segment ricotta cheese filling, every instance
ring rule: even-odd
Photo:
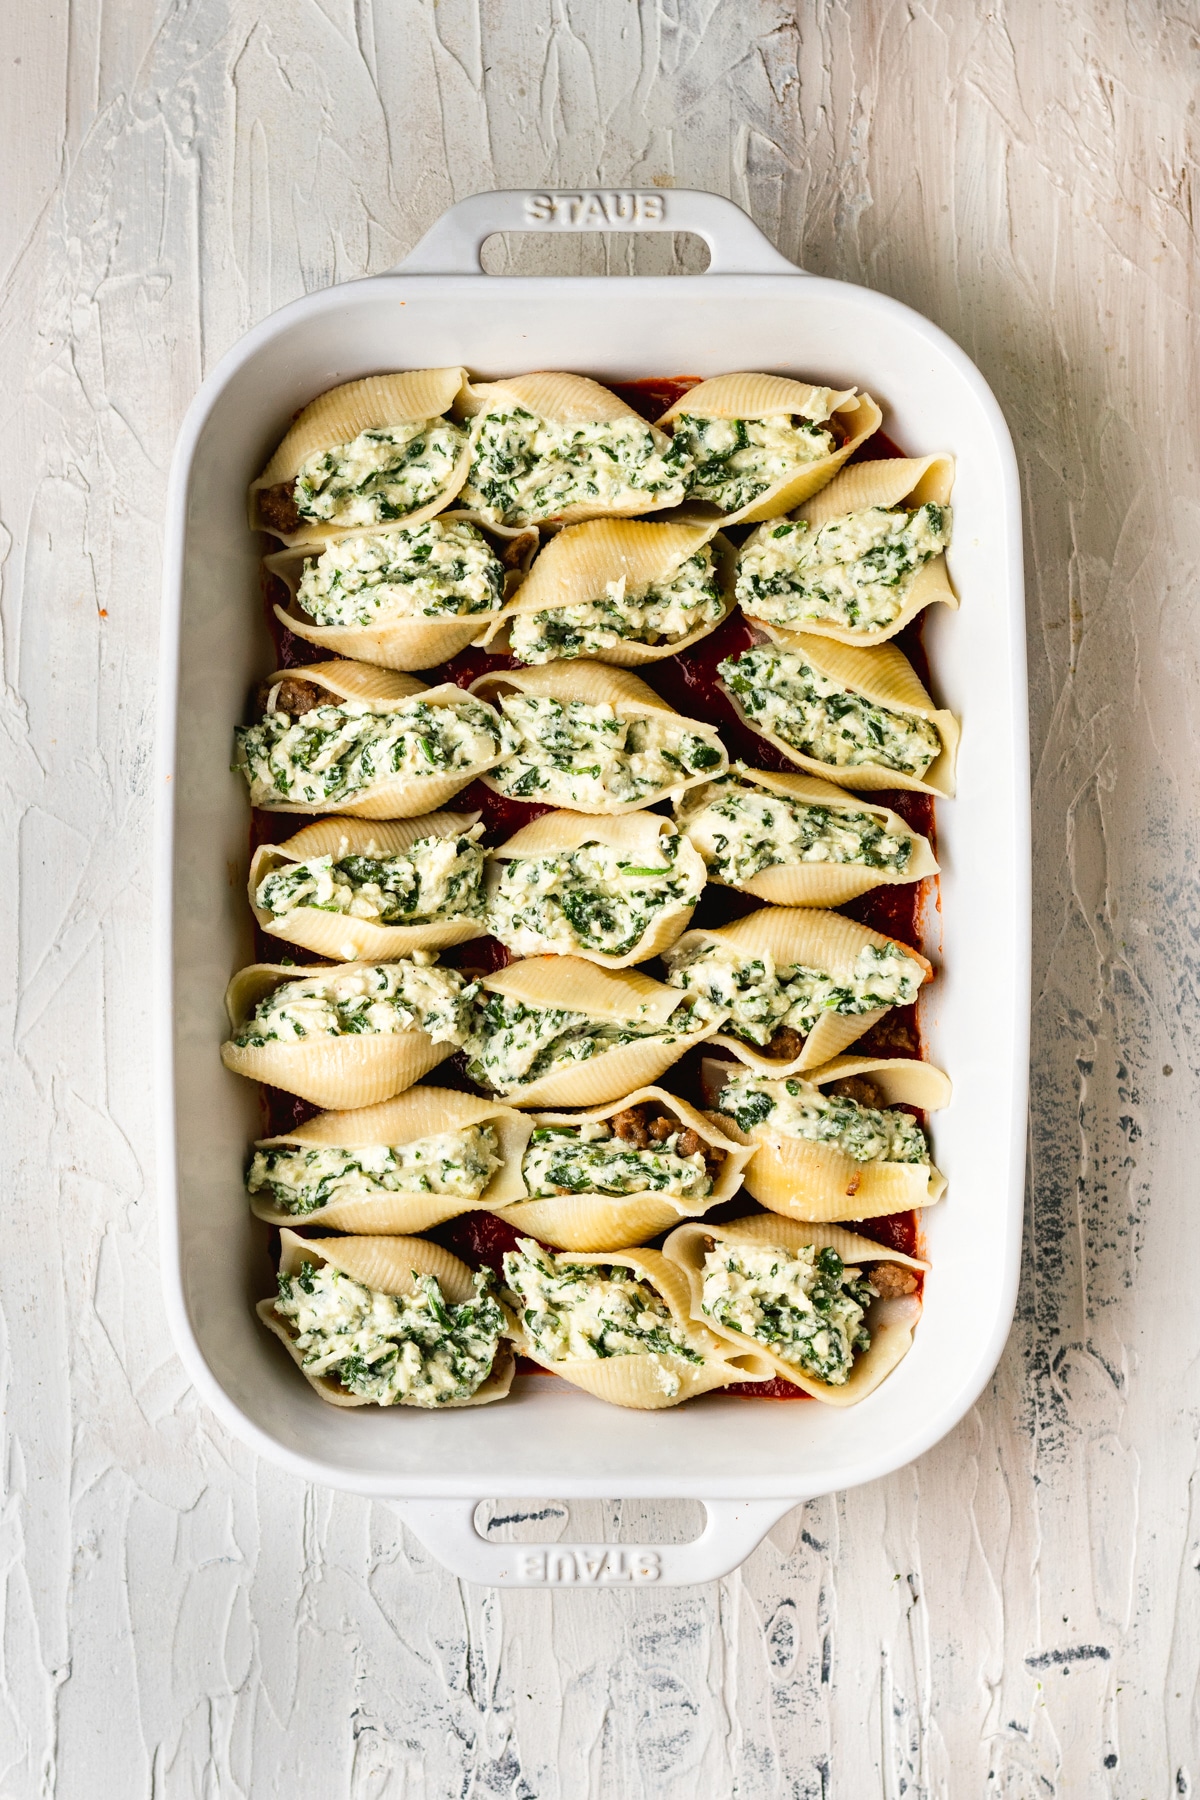
[[[806,1246],[792,1252],[780,1248],[718,1243],[706,1257],[702,1272],[702,1310],[712,1321],[760,1342],[780,1358],[812,1378],[840,1386],[849,1379],[855,1354],[869,1348],[871,1339],[863,1318],[876,1292],[858,1268],[846,1268],[836,1250]]]
[[[347,528],[374,525],[399,520],[436,500],[449,485],[467,438],[464,429],[441,417],[366,430],[348,443],[333,446],[306,459],[296,475],[293,498],[298,512],[306,519]]]
[[[315,805],[339,803],[392,776],[426,777],[481,767],[516,741],[491,709],[464,693],[462,700],[435,706],[416,696],[386,710],[355,700],[319,705],[294,718],[273,705],[259,723],[235,730],[237,763],[248,781],[252,806],[268,806],[279,801]]]
[[[688,721],[667,713],[621,717],[608,702],[593,705],[576,699],[565,704],[549,696],[511,693],[498,702],[516,745],[489,776],[504,795],[567,807],[613,802],[626,804],[648,800],[721,763],[721,753],[712,740],[687,729]]]
[[[688,495],[729,511],[738,511],[811,464],[833,453],[837,446],[835,438],[820,422],[829,417],[830,390],[818,390],[813,402],[817,417],[786,415],[753,419],[714,419],[682,414],[674,421],[673,442],[684,464],[689,468]]]
[[[500,608],[504,593],[504,567],[476,527],[466,521],[435,518],[414,526],[335,539],[318,557],[306,559],[297,592],[298,606],[319,625],[349,627],[384,623],[396,619],[468,615]]]
[[[637,417],[567,424],[541,418],[516,403],[501,403],[478,414],[471,425],[472,461],[459,500],[491,523],[520,526],[548,519],[579,503],[598,510],[627,509],[632,499],[672,506],[684,498],[687,474],[670,439]]]
[[[491,1271],[475,1276],[475,1297],[460,1305],[449,1304],[434,1276],[419,1277],[412,1295],[394,1296],[372,1289],[329,1265],[303,1264],[296,1275],[279,1274],[274,1311],[292,1327],[294,1345],[308,1374],[336,1380],[347,1392],[383,1406],[405,1402],[431,1408],[472,1397],[490,1375],[506,1322],[503,1311],[491,1292]]]
[[[470,1032],[463,1046],[467,1059],[467,1073],[471,1080],[492,1091],[507,1093],[527,1085],[549,1073],[561,1070],[628,1043],[652,1038],[669,1045],[699,1028],[710,1016],[700,1003],[682,1002],[662,1026],[640,1022],[599,1020],[569,1009],[534,1007],[507,995],[483,991],[476,1000]]]
[[[919,716],[882,707],[843,687],[810,666],[798,653],[763,643],[719,665],[718,673],[751,722],[818,762],[837,767],[877,765],[921,779],[943,748],[936,726]]]
[[[615,1134],[609,1122],[593,1121],[576,1126],[546,1126],[535,1129],[523,1157],[522,1172],[529,1195],[539,1197],[586,1193],[622,1196],[654,1192],[692,1202],[703,1200],[713,1188],[702,1150],[684,1156],[679,1150],[682,1127],[652,1146],[640,1148]]]
[[[629,640],[654,645],[679,641],[705,624],[715,624],[722,616],[724,602],[717,585],[711,549],[707,546],[685,561],[669,581],[627,592],[624,576],[607,584],[603,595],[566,607],[515,616],[509,629],[512,654],[528,665],[597,654]]]
[[[925,978],[925,968],[896,944],[864,945],[848,979],[837,979],[830,972],[798,965],[778,966],[769,952],[748,954],[720,939],[665,951],[669,983],[729,1014],[727,1029],[734,1035],[763,1047],[783,1028],[807,1036],[824,1013],[856,1016],[882,1008],[910,1004]]]
[[[246,1178],[249,1193],[268,1192],[277,1210],[303,1218],[335,1202],[376,1200],[391,1193],[444,1195],[470,1203],[477,1201],[501,1165],[494,1127],[481,1123],[433,1135],[398,1146],[377,1145],[346,1147],[293,1144],[272,1145],[256,1150]]]
[[[648,932],[657,914],[669,906],[695,906],[706,881],[703,861],[684,838],[675,835],[660,837],[654,862],[642,865],[614,845],[594,841],[569,852],[496,860],[499,879],[489,898],[488,930],[519,957],[586,950],[617,956],[628,954]]]
[[[579,1264],[549,1253],[531,1239],[518,1239],[519,1250],[503,1256],[505,1298],[520,1317],[532,1347],[548,1362],[588,1361],[626,1355],[653,1356],[658,1362],[658,1375],[665,1392],[673,1398],[681,1389],[681,1374],[671,1363],[703,1364],[704,1355],[652,1287],[623,1266]]]
[[[768,867],[810,864],[847,864],[900,873],[910,864],[913,847],[912,837],[891,832],[875,814],[837,808],[778,795],[738,778],[739,764],[732,774],[717,779],[701,807],[681,815],[682,827],[703,858],[711,876],[733,887],[740,886]]]
[[[486,853],[480,843],[484,828],[477,824],[458,837],[431,837],[417,840],[404,851],[386,855],[346,854],[336,858],[331,854],[281,866],[266,876],[256,889],[256,905],[281,920],[299,908],[326,911],[382,925],[429,923],[445,919],[484,918],[485,904],[482,881]]]
[[[927,503],[912,511],[874,507],[832,518],[813,532],[804,521],[774,520],[758,527],[741,548],[735,592],[743,607],[754,616],[784,626],[815,622],[869,630],[890,626],[903,609],[916,570],[947,547],[950,530],[950,508]]]
[[[232,1041],[240,1047],[258,1047],[270,1043],[295,1044],[309,1039],[361,1035],[390,1035],[414,1029],[424,1030],[434,1043],[462,1043],[469,1025],[469,1002],[475,990],[457,970],[434,966],[429,953],[417,952],[409,959],[330,970],[282,983],[257,1004],[253,1015],[240,1028]]]
[[[747,1071],[733,1075],[721,1090],[718,1110],[732,1117],[742,1131],[749,1133],[763,1123],[785,1136],[828,1145],[860,1163],[882,1162],[912,1164],[929,1164],[929,1145],[924,1131],[909,1113],[895,1109],[871,1107],[846,1096],[830,1094],[801,1079],[766,1080]]]

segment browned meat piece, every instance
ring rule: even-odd
[[[877,1109],[885,1104],[883,1096],[878,1086],[868,1078],[863,1076],[850,1076],[829,1084],[824,1091],[831,1095],[848,1098],[862,1105]]]
[[[780,1027],[766,1046],[766,1053],[783,1061],[793,1061],[800,1055],[805,1041],[804,1036],[789,1027]]]
[[[611,1117],[609,1124],[617,1137],[639,1148],[647,1147],[650,1141],[643,1112],[639,1107],[629,1107]]]
[[[682,1131],[679,1136],[676,1147],[676,1153],[682,1157],[689,1157],[704,1151],[706,1147],[703,1141],[695,1131],[689,1128]]]
[[[882,1298],[899,1297],[915,1293],[918,1283],[915,1272],[897,1264],[883,1262],[867,1266],[865,1270],[871,1285]]]
[[[327,690],[312,682],[295,675],[286,675],[278,685],[275,709],[295,718],[322,704],[328,703],[331,697]],[[259,714],[265,714],[271,690],[271,683],[262,683],[258,691]]]
[[[294,482],[284,482],[258,492],[258,513],[265,529],[284,536],[295,534],[301,529],[303,521],[294,501]]]
[[[665,1114],[659,1114],[650,1121],[648,1128],[651,1139],[656,1143],[665,1142],[673,1133],[679,1129],[679,1121]]]

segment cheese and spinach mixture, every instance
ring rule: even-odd
[[[832,518],[813,533],[804,521],[780,520],[763,524],[748,538],[739,555],[735,595],[744,608],[755,617],[784,626],[818,622],[867,631],[890,626],[901,613],[916,570],[945,549],[949,541],[950,508],[927,503],[911,511],[874,507]]]
[[[751,722],[816,761],[835,767],[879,766],[922,779],[943,746],[937,728],[924,718],[875,704],[815,670],[799,653],[763,643],[719,665],[718,673]]]
[[[699,792],[704,803],[689,811],[682,805],[677,808],[682,827],[705,861],[710,877],[736,888],[770,867],[818,864],[853,865],[901,874],[908,867],[914,849],[912,836],[891,831],[877,815],[849,808],[844,809],[775,794],[739,777],[749,773],[745,764],[735,764],[732,773]]]
[[[489,776],[503,795],[567,808],[611,803],[639,804],[660,796],[721,762],[721,752],[715,740],[688,729],[688,721],[668,712],[620,717],[609,703],[590,704],[576,699],[563,703],[553,697],[513,692],[498,701],[515,745]]]
[[[337,1202],[376,1200],[393,1193],[448,1196],[469,1203],[477,1201],[501,1165],[495,1129],[481,1123],[433,1135],[396,1146],[380,1145],[345,1147],[291,1143],[268,1145],[256,1150],[246,1178],[250,1193],[268,1193],[276,1209],[301,1218]]]
[[[730,1015],[726,1029],[746,1041],[765,1047],[781,1029],[807,1036],[824,1013],[857,1016],[880,1009],[913,1002],[925,976],[924,966],[897,944],[864,945],[848,978],[837,978],[827,971],[798,965],[778,966],[769,952],[749,954],[722,940],[713,940],[667,951],[668,981]]]
[[[306,559],[296,598],[301,609],[320,626],[366,626],[403,618],[460,616],[499,609],[504,596],[504,567],[476,527],[466,521],[434,518],[420,525],[374,533],[357,534],[336,540],[317,557]]]
[[[472,459],[459,504],[478,512],[487,522],[515,526],[538,523],[580,504],[596,510],[630,510],[630,502],[644,501],[645,507],[675,505],[684,499],[687,474],[671,441],[635,415],[607,421],[568,423],[542,419],[516,403],[503,403],[477,414],[471,428]]]
[[[716,1245],[706,1256],[702,1272],[702,1312],[719,1325],[753,1339],[808,1376],[833,1385],[842,1385],[849,1379],[855,1354],[870,1348],[871,1337],[863,1318],[876,1292],[859,1269],[845,1266],[836,1250],[807,1246],[791,1252],[775,1247],[725,1243]]]
[[[368,429],[349,442],[312,454],[301,466],[295,479],[293,499],[297,510],[303,519],[344,528],[365,527],[400,520],[437,499],[449,485],[467,440],[465,430],[444,417]]]
[[[717,583],[711,548],[706,546],[681,564],[670,580],[627,592],[624,576],[607,584],[605,594],[578,604],[516,616],[509,629],[512,654],[524,664],[534,664],[582,656],[594,656],[630,640],[650,645],[678,642],[706,624],[714,624],[722,617],[724,602]]]
[[[641,864],[612,844],[589,842],[572,851],[496,860],[499,877],[489,897],[488,930],[518,956],[577,952],[582,949],[620,957],[632,951],[665,907],[695,906],[706,881],[703,861],[687,840],[674,833],[660,837],[654,862]]]
[[[256,905],[280,921],[299,908],[321,910],[382,925],[417,925],[452,919],[484,917],[482,825],[475,825],[457,837],[430,837],[417,840],[405,850],[384,855],[352,854],[318,856],[276,868],[259,883],[255,896]]]
[[[861,1163],[929,1164],[929,1146],[925,1133],[909,1112],[872,1106],[845,1095],[828,1093],[801,1079],[767,1080],[747,1072],[732,1075],[721,1090],[717,1107],[747,1133],[764,1124],[784,1136],[824,1144]]]
[[[449,1304],[434,1276],[417,1277],[413,1294],[392,1295],[370,1288],[329,1265],[304,1262],[296,1275],[279,1274],[274,1311],[291,1326],[292,1340],[307,1373],[336,1381],[349,1393],[383,1406],[407,1403],[431,1408],[472,1398],[490,1374],[507,1320],[492,1292],[493,1278],[489,1270],[475,1276],[475,1297],[459,1305]]]
[[[816,418],[788,415],[750,419],[719,419],[680,414],[673,424],[673,443],[683,465],[689,469],[688,496],[713,504],[726,512],[738,511],[800,472],[803,468],[832,454],[838,448],[834,435],[821,422],[828,418],[831,392],[818,389],[812,404]]]
[[[702,1149],[686,1155],[679,1150],[684,1131],[681,1126],[655,1143],[640,1147],[615,1133],[610,1121],[590,1121],[577,1126],[554,1125],[536,1128],[524,1154],[522,1172],[529,1195],[539,1197],[587,1193],[621,1196],[655,1192],[695,1204],[707,1197],[713,1187]]]
[[[623,1265],[580,1264],[551,1254],[531,1239],[518,1239],[519,1250],[507,1253],[503,1260],[506,1299],[522,1322],[532,1350],[549,1362],[588,1361],[627,1355],[655,1357],[661,1386],[671,1398],[680,1392],[681,1377],[671,1363],[703,1364],[704,1355],[655,1290]]]
[[[599,1020],[566,1008],[533,1007],[513,997],[484,991],[476,1000],[471,1030],[464,1045],[469,1078],[486,1089],[510,1094],[550,1073],[556,1073],[631,1042],[652,1039],[671,1045],[711,1019],[702,1003],[682,1002],[661,1026],[633,1018],[627,1021]]]
[[[283,802],[316,806],[340,803],[393,776],[428,777],[485,767],[515,744],[515,737],[490,708],[466,694],[447,704],[432,705],[418,696],[386,708],[354,699],[318,705],[294,717],[274,705],[275,689],[263,720],[235,731],[237,762],[249,784],[251,805],[261,807]]]
[[[309,1040],[354,1035],[391,1035],[415,1029],[423,1030],[434,1043],[462,1043],[469,1025],[469,1003],[475,991],[457,970],[435,966],[430,953],[417,951],[411,958],[388,963],[355,965],[285,981],[258,1003],[252,1016],[240,1027],[233,1040],[239,1047],[260,1047],[270,1043],[295,1044]]]

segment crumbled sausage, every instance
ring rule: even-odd
[[[864,1076],[849,1076],[829,1084],[824,1091],[831,1095],[848,1098],[870,1108],[880,1108],[884,1103],[884,1098],[878,1086]]]
[[[644,1148],[649,1144],[650,1140],[642,1110],[637,1107],[628,1107],[612,1116],[609,1122],[615,1135],[638,1148]]]
[[[658,1144],[665,1141],[679,1128],[677,1120],[665,1114],[659,1114],[650,1121],[648,1128],[651,1139]]]
[[[780,1027],[766,1046],[766,1054],[784,1061],[793,1061],[801,1054],[805,1040],[802,1035],[790,1027]]]
[[[293,535],[301,529],[302,519],[294,500],[294,482],[284,482],[258,491],[258,513],[265,529],[280,535]]]
[[[915,1272],[897,1264],[882,1262],[867,1266],[866,1273],[871,1285],[882,1298],[906,1296],[915,1292],[918,1284]]]
[[[694,1130],[688,1128],[680,1132],[676,1146],[676,1154],[686,1158],[704,1150],[703,1141]]]
[[[315,683],[294,675],[287,675],[279,682],[275,702],[275,710],[296,718],[329,700],[328,692]],[[265,712],[271,686],[265,684],[260,696],[261,711]]]

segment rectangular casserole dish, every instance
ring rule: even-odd
[[[207,379],[184,420],[171,474],[166,531],[157,794],[158,1137],[163,1279],[177,1349],[201,1394],[235,1436],[304,1478],[405,1503],[404,1516],[459,1573],[488,1581],[685,1580],[711,1577],[733,1566],[791,1504],[892,1472],[937,1442],[967,1412],[994,1370],[1010,1325],[1018,1280],[1026,1122],[1031,901],[1020,498],[1013,449],[1000,409],[974,365],[944,333],[894,299],[794,270],[731,202],[699,193],[483,194],[452,208],[397,271],[312,294],[276,313],[241,340]],[[950,1181],[948,1198],[924,1218],[932,1270],[913,1350],[881,1390],[852,1410],[708,1397],[673,1413],[628,1414],[547,1379],[520,1384],[507,1404],[468,1415],[340,1410],[323,1405],[254,1319],[253,1302],[271,1289],[264,1231],[249,1215],[242,1181],[247,1144],[260,1132],[256,1091],[221,1068],[222,996],[231,971],[251,959],[245,790],[229,768],[231,735],[252,684],[273,665],[259,597],[258,545],[245,524],[245,492],[296,410],[323,389],[374,371],[461,363],[484,377],[557,367],[612,379],[757,368],[868,390],[884,409],[884,428],[910,456],[946,449],[958,458],[951,569],[962,611],[933,608],[926,635],[937,700],[964,718],[958,797],[937,807],[941,902],[927,946],[941,970],[922,1018],[928,1056],[951,1074],[954,1100],[933,1122],[935,1159]],[[710,1503],[709,1526],[694,1545],[547,1555],[483,1543],[470,1522],[478,1499],[541,1492],[565,1499],[592,1496],[688,1497]],[[694,230],[710,243],[710,271],[690,278],[487,278],[478,263],[483,239],[501,229]]]

